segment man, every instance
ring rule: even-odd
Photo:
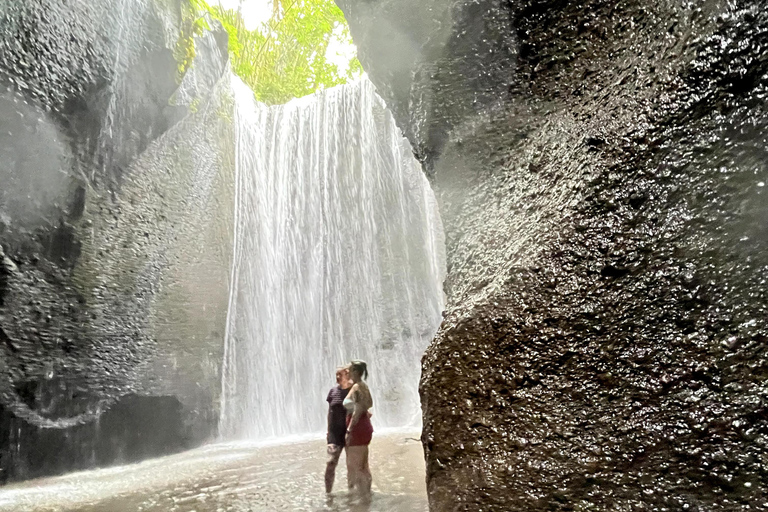
[[[327,399],[329,403],[327,437],[327,451],[328,455],[325,476],[326,493],[331,493],[335,477],[335,472],[341,454],[344,449],[346,432],[346,410],[343,403],[348,394],[352,384],[349,378],[349,371],[347,367],[339,367],[336,371],[336,380],[338,385],[329,391]]]

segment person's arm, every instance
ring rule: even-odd
[[[358,422],[361,416],[365,413],[367,409],[362,405],[359,394],[357,390],[353,398],[354,404],[354,408],[352,416],[350,423],[348,427],[348,431],[352,429]]]
[[[327,399],[328,404],[327,425],[327,433],[326,438],[328,444],[330,441],[331,419],[331,393],[330,390]]]

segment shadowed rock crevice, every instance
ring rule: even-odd
[[[181,402],[172,397],[145,397],[129,395],[122,398],[100,417],[99,421],[86,423],[67,429],[36,429],[4,408],[0,410],[0,429],[13,433],[0,444],[0,471],[5,475],[13,475],[13,479],[24,479],[118,463],[126,464],[179,451],[200,442],[191,438]],[[20,396],[29,401],[30,406],[34,405],[35,385],[31,382],[21,392]],[[33,450],[18,448],[33,445]]]

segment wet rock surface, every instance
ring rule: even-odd
[[[435,159],[441,152],[454,126],[492,106],[496,106],[505,97],[513,76],[517,51],[516,34],[510,30],[510,11],[505,2],[477,2],[426,0],[415,5],[407,0],[390,0],[382,2],[338,0],[337,4],[341,7],[350,23],[362,62],[366,64],[366,70],[412,144],[415,153],[429,172]]]
[[[436,2],[397,21],[404,4],[391,2],[339,2],[346,13],[370,77],[383,91],[430,173],[439,198],[447,239],[449,304],[442,327],[423,360],[424,439],[431,510],[700,510],[752,510],[767,507],[768,422],[766,285],[768,278],[766,91],[768,18],[761,2],[710,2],[693,5],[680,2]],[[514,41],[514,50],[479,60],[509,80],[503,89],[462,80],[480,65],[453,50],[465,36],[464,12],[482,7],[496,19],[472,37],[498,41],[498,23],[506,23],[505,41]],[[435,118],[412,107],[421,86],[412,82],[430,61],[459,66],[454,79],[434,75],[434,105],[495,93],[476,113],[460,106],[444,125],[438,122],[439,142],[421,135]],[[413,36],[414,18],[436,19],[443,38],[420,37],[412,60],[395,65],[379,55],[388,44],[371,36],[370,24],[394,23],[398,37]]]
[[[222,80],[227,80],[226,37],[214,30],[197,38],[195,66],[181,76],[174,52],[181,36],[182,2],[102,0],[69,4],[46,0],[10,1],[0,4],[0,326],[0,482],[166,453],[202,442],[215,432],[231,246],[231,130],[231,100],[223,91]]]

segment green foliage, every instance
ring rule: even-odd
[[[195,50],[194,37],[202,35],[203,31],[209,27],[204,17],[200,15],[201,10],[204,6],[204,2],[197,0],[190,0],[189,4],[182,3],[182,19],[180,35],[174,50],[174,57],[177,63],[177,82],[181,83],[181,80],[191,65],[195,55]]]
[[[345,83],[363,71],[357,57],[351,58],[347,70],[340,71],[337,66],[326,58],[328,46],[334,37],[338,37],[343,41],[351,43],[351,36],[342,12],[332,0],[274,0],[273,17],[259,30],[247,30],[239,12],[209,5],[203,0],[190,0],[191,9],[197,15],[191,17],[196,20],[206,13],[221,22],[229,37],[229,49],[233,71],[252,88],[258,100],[270,104],[277,104],[310,94],[322,89]],[[194,55],[186,47],[178,52],[185,60],[179,60],[180,64],[190,62]],[[189,32],[195,35],[200,28],[196,21],[191,21]]]

